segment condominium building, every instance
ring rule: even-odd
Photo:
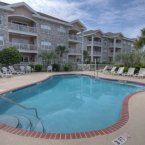
[[[49,51],[47,52],[55,51],[56,47],[59,45],[65,46],[67,48],[67,52],[63,56],[63,61],[67,63],[67,62],[76,63],[83,63],[83,50],[87,50],[90,56],[90,60],[93,61],[95,58],[99,61],[112,61],[119,52],[126,51],[131,51],[132,47],[133,40],[125,37],[120,33],[104,33],[99,30],[92,30],[86,31],[86,27],[84,25],[80,20],[76,20],[69,22],[56,18],[46,14],[38,12],[31,8],[30,6],[23,2],[19,3],[11,4],[0,2],[0,50],[9,47],[13,46],[13,47],[17,48],[22,55],[22,59],[21,63],[40,63],[42,62],[39,54],[44,51]]]
[[[100,30],[88,30],[90,31],[85,31],[83,36],[84,42],[84,50],[87,50],[90,56],[90,59],[92,63],[94,60],[95,59],[100,62],[107,61],[107,62],[111,62],[115,60],[115,58],[119,53],[124,52],[131,51],[133,48],[133,43],[134,41],[135,40],[124,37],[122,33],[112,33],[110,32],[104,33]]]
[[[71,22],[64,21],[54,17],[38,12],[34,10],[24,2],[20,3],[10,4],[0,2],[0,49],[2,49],[13,46],[13,47],[17,48],[22,55],[22,63],[41,63],[41,58],[38,57],[41,52],[44,51],[55,51],[55,50],[58,45],[65,46],[68,50],[66,54],[64,54],[63,59],[64,62],[68,62],[68,59],[75,55],[76,59],[81,60],[81,52],[77,50],[76,45],[82,42],[77,38],[77,33],[85,30],[86,29],[84,25],[78,20]]]

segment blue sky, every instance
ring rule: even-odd
[[[137,37],[140,33],[140,29],[144,28],[145,26],[145,0],[23,0],[25,2],[31,6],[32,8],[36,10],[56,17],[69,21],[71,21],[75,19],[79,19],[86,25],[88,29],[100,29],[104,32],[109,32],[107,31],[116,32],[121,32],[128,37]],[[14,3],[18,2],[22,2],[22,0],[3,0],[1,1],[5,2]]]

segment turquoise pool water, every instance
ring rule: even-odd
[[[131,84],[126,84],[115,81],[106,80],[102,79],[95,79],[88,76],[76,75],[62,75],[58,76],[54,76],[47,80],[41,83],[22,89],[15,91],[11,93],[7,93],[5,96],[12,99],[18,103],[28,107],[33,107],[37,108],[39,117],[40,117],[43,124],[46,132],[57,133],[66,133],[86,131],[97,130],[105,128],[110,126],[115,123],[120,119],[121,115],[121,110],[123,101],[126,96],[132,93],[143,89],[144,87],[139,85]],[[19,115],[27,117],[31,120],[32,126],[31,130],[35,131],[39,131],[39,123],[36,119],[33,112],[22,108],[16,105],[10,103],[1,99],[0,100],[0,114],[14,115]]]

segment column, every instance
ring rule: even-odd
[[[92,35],[91,48],[91,62],[93,62],[93,52],[94,40],[94,36]]]
[[[84,32],[82,30],[81,34],[82,36],[80,37],[82,37],[81,41],[83,42],[81,42],[82,44],[81,48],[82,46],[82,57],[81,60],[83,65],[84,61],[84,57],[83,55],[84,47]]]
[[[101,64],[103,60],[103,41],[101,37]]]
[[[113,53],[113,61],[115,61],[116,51],[116,38],[114,38],[114,42]]]

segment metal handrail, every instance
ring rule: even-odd
[[[45,132],[45,129],[40,117],[39,117],[37,109],[32,107],[27,107],[16,102],[11,99],[10,99],[5,96],[1,96],[0,98],[2,98],[2,99],[7,101],[20,107],[26,110],[33,110],[35,113],[36,118],[41,122],[43,128],[43,132]]]

